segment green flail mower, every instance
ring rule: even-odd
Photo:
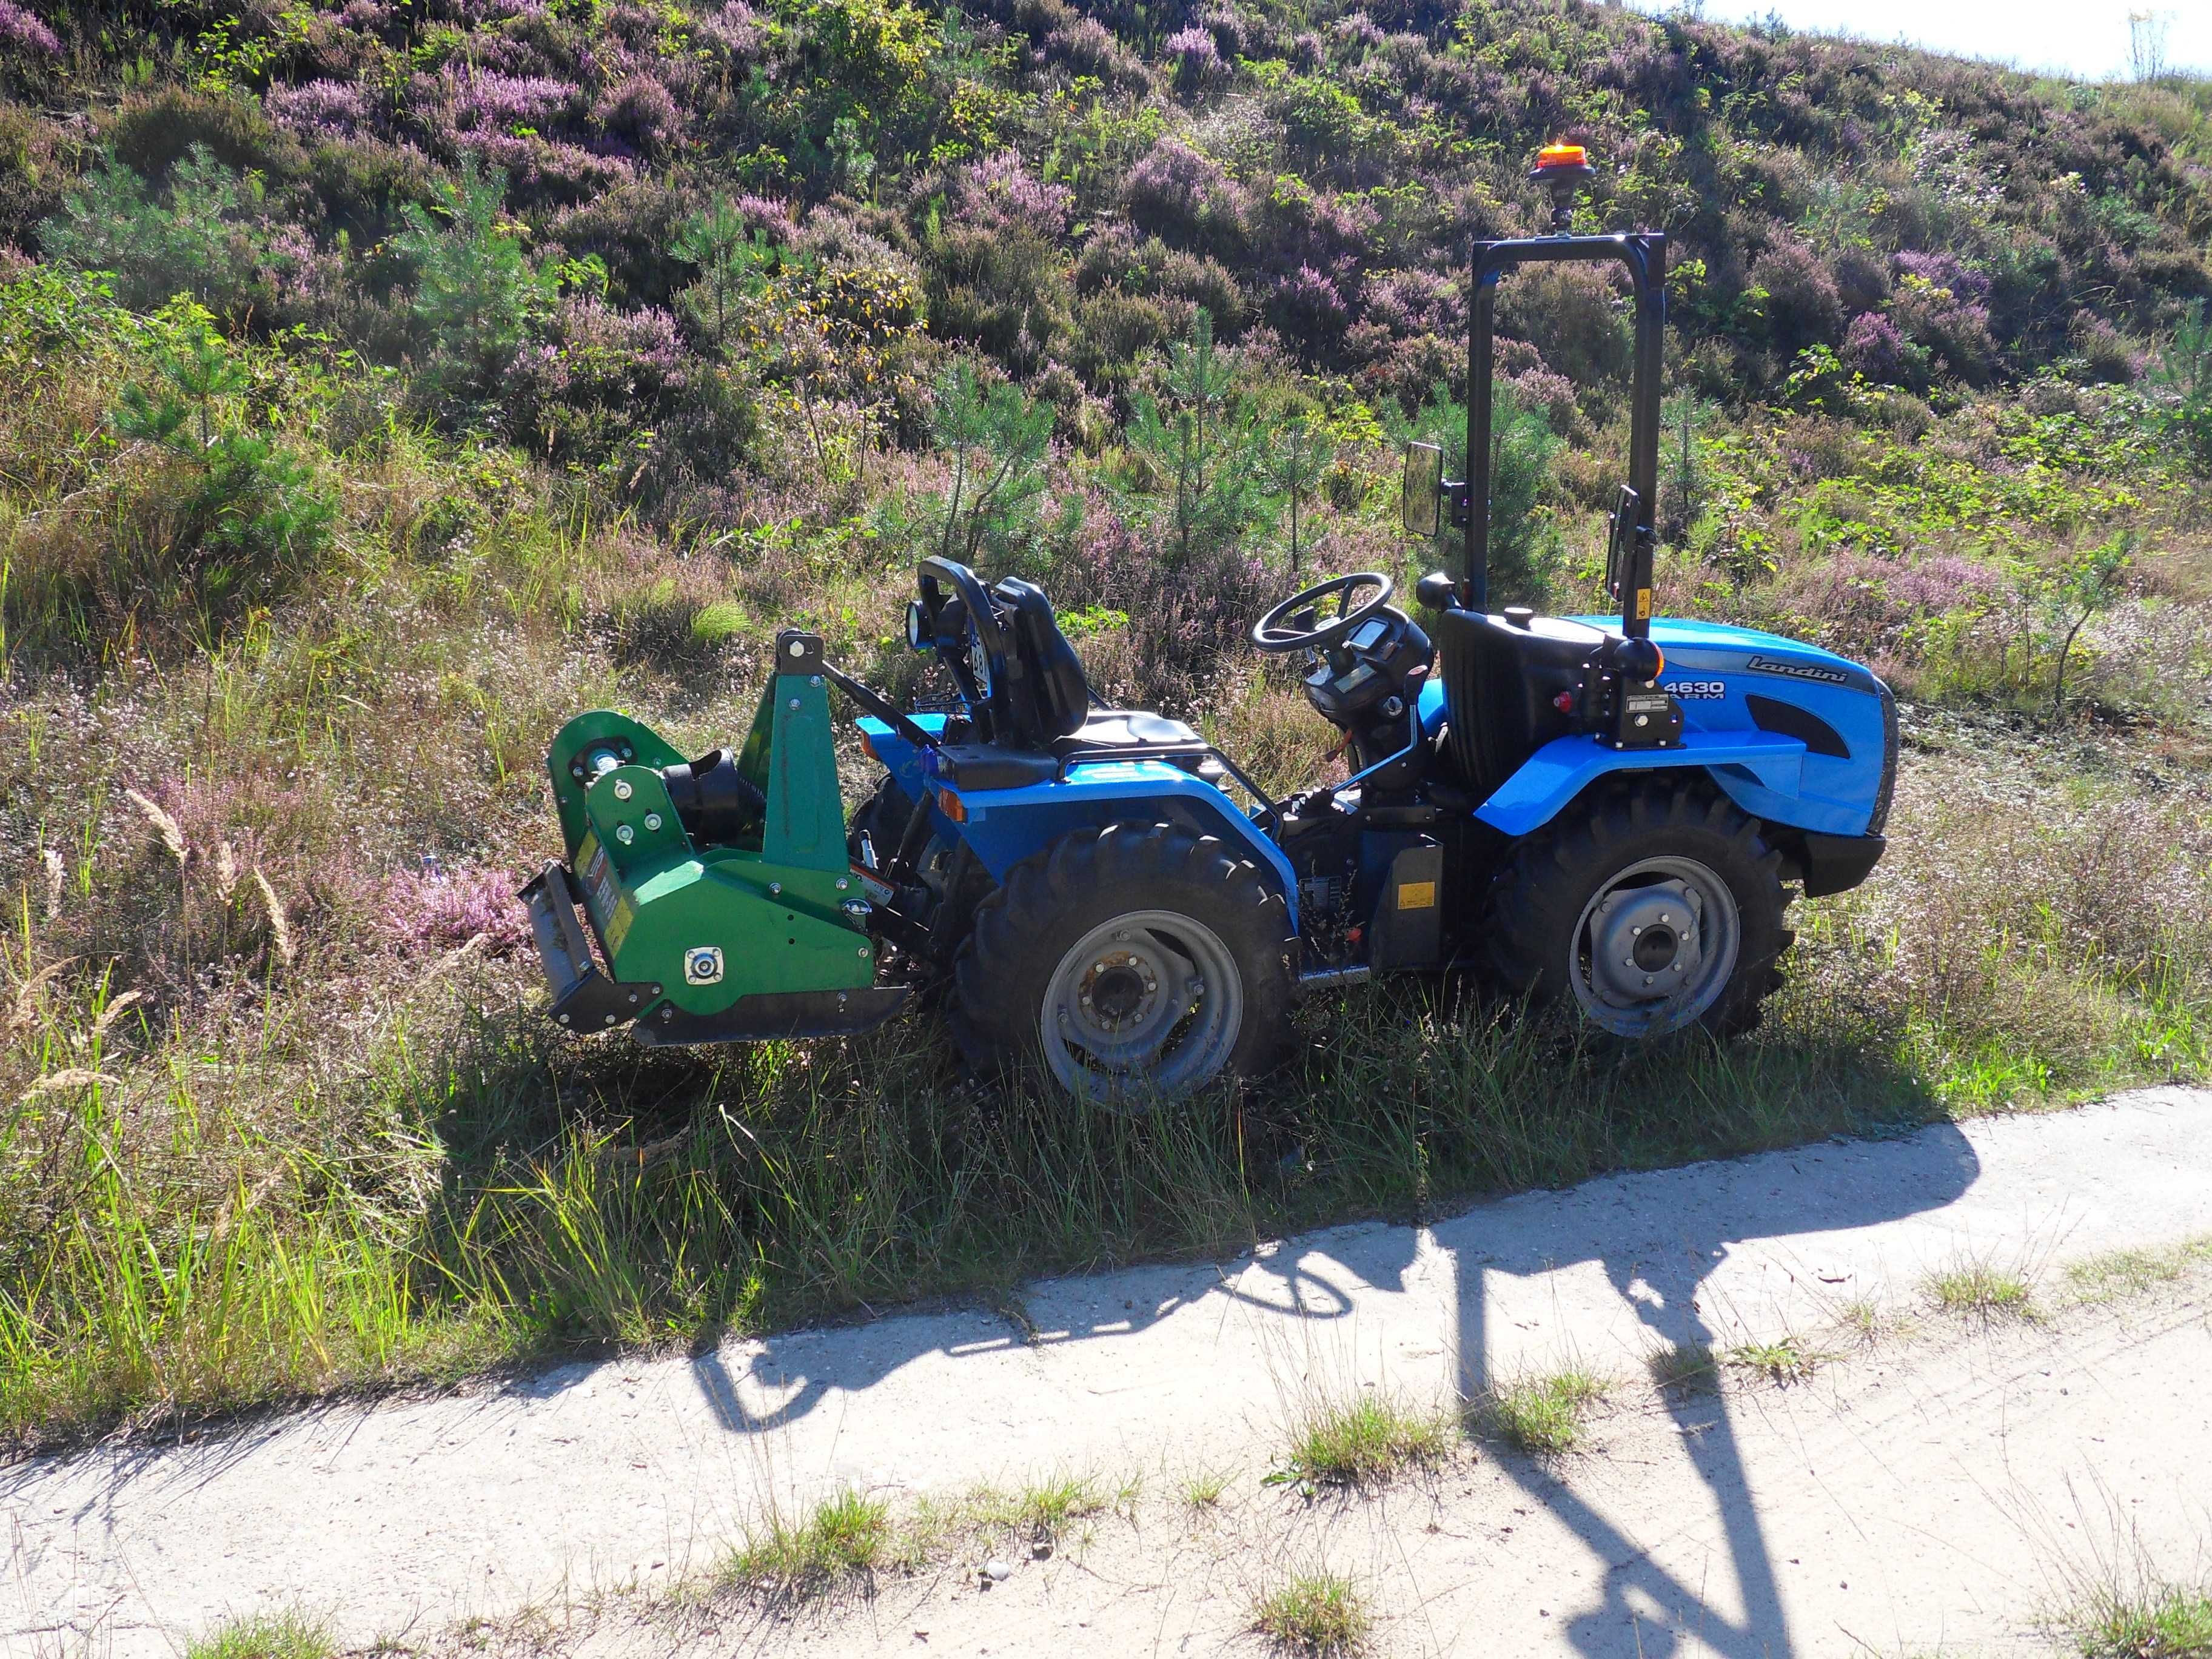
[[[579,1032],[628,1025],[641,1043],[678,1044],[841,1034],[871,1028],[897,1011],[909,993],[905,984],[880,984],[866,875],[849,864],[819,640],[792,633],[778,640],[778,666],[741,751],[719,750],[690,763],[650,727],[617,712],[597,710],[571,720],[557,735],[546,759],[568,857],[549,866],[523,891],[559,1024]]]

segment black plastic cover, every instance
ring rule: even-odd
[[[936,775],[945,782],[963,790],[993,790],[1015,788],[1052,781],[1059,775],[1060,762],[1053,754],[979,744],[950,744],[940,747],[935,759]]]
[[[1448,724],[1446,759],[1478,800],[1487,798],[1544,743],[1573,733],[1576,716],[1555,706],[1561,692],[1580,694],[1589,662],[1613,636],[1597,628],[1558,617],[1534,616],[1525,627],[1512,626],[1503,617],[1454,608],[1439,614],[1433,629],[1443,678]]]
[[[679,819],[695,846],[727,846],[737,842],[767,811],[763,793],[738,771],[735,755],[728,749],[718,749],[685,764],[663,769],[660,775]]]
[[[1808,898],[1823,896],[1850,890],[1863,882],[1872,871],[1887,847],[1882,836],[1839,836],[1806,832],[1802,836],[1803,892]]]

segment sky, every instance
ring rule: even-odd
[[[1930,50],[1999,60],[2029,70],[2051,70],[2081,81],[2130,77],[2130,13],[2149,13],[2164,28],[2164,54],[2167,70],[2212,76],[2212,0],[1703,0],[1702,15],[1717,21],[1743,22],[1764,19],[1771,11],[1797,31],[1847,34],[1878,42],[1903,41]],[[1677,9],[1675,0],[1638,0],[1638,9],[1656,13]]]

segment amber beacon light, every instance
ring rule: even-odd
[[[1574,198],[1579,187],[1594,175],[1583,145],[1561,143],[1543,147],[1529,178],[1547,188],[1552,199],[1552,233],[1556,235],[1570,234]]]

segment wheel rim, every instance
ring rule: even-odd
[[[1571,945],[1570,976],[1583,1013],[1608,1033],[1643,1038],[1680,1030],[1703,1016],[1718,1000],[1734,973],[1741,948],[1741,924],[1738,902],[1726,882],[1707,866],[1686,857],[1661,857],[1639,860],[1601,884],[1584,908]]]
[[[1066,952],[1048,981],[1040,1008],[1040,1037],[1048,1066],[1063,1087],[1080,1097],[1130,1110],[1188,1093],[1220,1073],[1236,1048],[1243,1019],[1243,989],[1234,957],[1213,931],[1186,915],[1150,909],[1117,916],[1096,927]]]

